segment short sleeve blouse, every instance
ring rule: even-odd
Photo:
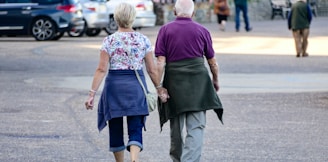
[[[131,70],[135,69],[140,70],[143,68],[143,60],[146,54],[152,51],[151,41],[144,35],[140,33],[136,32],[116,32],[104,38],[101,49],[100,50],[108,53],[110,57],[109,66],[109,70]]]

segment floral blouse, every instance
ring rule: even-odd
[[[104,38],[102,46],[100,50],[108,53],[110,57],[109,66],[109,70],[132,70],[136,69],[139,70],[143,68],[143,59],[147,53],[152,51],[152,48],[150,40],[142,34],[137,32],[116,32]]]

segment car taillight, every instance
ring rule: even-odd
[[[96,8],[94,7],[88,7],[88,9],[92,11],[96,11]]]
[[[136,5],[136,10],[146,10],[146,6],[142,3],[140,3]]]
[[[61,5],[56,7],[58,8],[56,9],[60,10],[64,10],[64,12],[70,12],[68,13],[75,12],[76,11],[76,7],[73,5]]]

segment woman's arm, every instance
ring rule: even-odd
[[[146,70],[150,77],[152,81],[152,82],[156,88],[160,86],[160,82],[157,71],[157,68],[154,62],[154,57],[152,51],[150,52],[148,52],[145,57]]]
[[[161,82],[162,77],[164,69],[163,71],[163,69],[165,64],[159,64],[158,59],[157,60],[157,66],[154,62],[154,57],[152,52],[148,52],[150,53],[147,53],[145,58],[146,68],[149,75],[157,91],[157,93],[163,103],[167,102],[167,100],[169,97],[167,90],[168,89],[163,88],[160,82]],[[163,57],[164,59],[166,58],[164,57]],[[164,61],[165,63],[165,60]]]
[[[89,92],[89,97],[88,99],[85,103],[87,109],[92,109],[93,107],[94,101],[94,97],[103,79],[107,73],[108,66],[109,62],[109,58],[110,60],[108,53],[104,51],[101,51],[100,56],[99,63],[94,75],[92,84],[91,88]]]

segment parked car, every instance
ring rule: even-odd
[[[102,30],[108,26],[109,20],[108,15],[109,15],[106,4],[107,0],[80,0],[83,10],[83,14],[85,22],[85,30],[81,31],[81,30],[67,32],[69,36],[77,37],[81,36],[85,33],[88,36],[95,36],[99,35]]]
[[[74,30],[84,29],[84,22],[82,12],[82,7],[78,0],[74,0],[0,0],[0,35],[12,36],[21,35],[32,35],[35,39],[39,41],[50,40],[57,40],[61,38],[65,32],[69,31]]]
[[[114,20],[114,11],[116,6],[120,3],[124,2],[129,3],[135,6],[137,12],[135,21],[133,25],[133,28],[137,29],[138,28],[151,27],[155,26],[156,20],[156,16],[154,12],[154,8],[152,0],[110,0],[107,2],[107,6],[109,11],[109,23],[107,27],[106,26],[106,31],[109,35],[117,31],[118,27],[115,21]]]

